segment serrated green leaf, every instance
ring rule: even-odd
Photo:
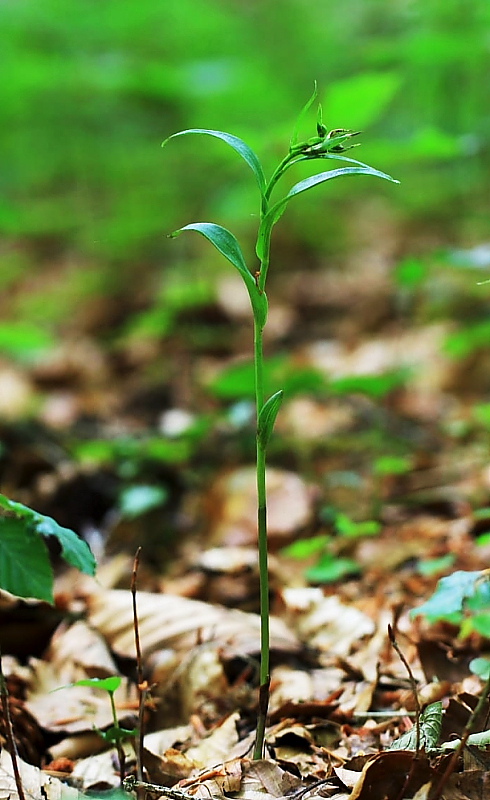
[[[287,195],[273,205],[268,212],[262,219],[259,231],[256,250],[258,258],[262,261],[265,255],[265,249],[264,244],[269,240],[272,227],[277,222],[284,212],[290,199],[318,185],[335,178],[351,175],[367,175],[384,179],[394,183],[400,183],[390,176],[367,165],[363,165],[359,162],[356,166],[340,168],[319,173],[309,177],[299,182],[293,186]]]
[[[20,597],[29,597],[53,603],[53,575],[46,546],[41,538],[34,532],[26,521],[21,518],[0,516],[0,588]]]
[[[44,536],[54,536],[60,544],[61,548],[61,554],[64,560],[82,572],[89,575],[94,575],[96,571],[96,561],[87,543],[81,539],[75,532],[68,528],[62,527],[52,518],[38,514],[35,526],[36,532]]]
[[[190,134],[207,135],[222,140],[234,149],[245,161],[253,171],[260,189],[261,195],[264,195],[266,183],[262,167],[258,157],[252,149],[240,138],[226,132],[207,129],[188,129],[186,130],[177,132],[166,139],[162,143],[162,148],[171,139],[181,136]]]
[[[0,495],[0,507],[12,514],[19,520],[24,520],[23,524],[29,526],[33,533],[46,537],[53,536],[58,539],[62,552],[62,557],[70,564],[86,574],[94,575],[96,570],[96,561],[87,543],[80,539],[75,532],[70,529],[60,526],[54,519],[41,514],[19,502],[9,500],[5,495]]]
[[[278,412],[283,399],[283,390],[279,390],[266,401],[261,409],[258,417],[257,434],[260,445],[264,450],[270,439]]]
[[[419,745],[420,749],[427,751],[435,749],[437,745],[441,731],[443,710],[441,702],[437,702],[428,706],[421,714],[419,724],[420,736]],[[417,728],[415,724],[412,728],[392,743],[389,750],[416,750],[417,738]]]
[[[482,578],[482,571],[456,571],[451,575],[439,580],[434,594],[422,605],[411,611],[411,616],[423,615],[430,620],[445,619],[450,615],[463,611],[466,600],[475,594],[477,582]]]
[[[268,306],[265,292],[259,291],[255,279],[247,266],[239,244],[235,236],[227,229],[214,223],[190,223],[169,235],[174,237],[187,230],[194,230],[202,235],[211,242],[214,246],[240,273],[248,291],[254,316],[262,328],[266,323]]]
[[[116,675],[105,678],[82,679],[69,685],[72,686],[85,686],[103,690],[110,692],[115,692],[121,684],[122,680],[120,676]]]

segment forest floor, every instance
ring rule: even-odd
[[[114,724],[108,695],[92,685],[67,686],[81,680],[121,675],[115,697],[118,720],[125,729],[139,728],[131,577],[136,550],[142,547],[137,578],[137,606],[146,696],[142,761],[146,780],[197,797],[241,797],[252,800],[304,796],[359,800],[489,797],[489,755],[485,747],[468,746],[451,764],[452,775],[442,779],[452,757],[451,742],[462,736],[482,691],[483,682],[470,671],[470,662],[490,650],[484,624],[472,627],[465,607],[457,617],[447,597],[447,615],[431,623],[415,612],[433,593],[438,579],[456,572],[486,570],[490,553],[490,427],[487,287],[478,286],[474,272],[458,271],[442,258],[405,259],[394,274],[389,234],[380,245],[372,242],[339,270],[291,272],[271,289],[267,344],[270,393],[285,387],[285,400],[270,447],[269,498],[272,675],[265,762],[251,762],[258,699],[259,591],[255,538],[254,435],[249,317],[241,285],[231,277],[219,281],[214,297],[193,302],[174,300],[166,332],[151,331],[159,309],[101,298],[84,303],[64,331],[63,340],[34,357],[4,357],[0,364],[1,491],[76,530],[92,547],[100,565],[95,580],[57,567],[55,606],[0,596],[0,630],[3,666],[18,747],[29,797],[75,796],[78,790],[99,796],[120,786],[120,760],[96,729],[106,731]],[[134,736],[123,743],[126,774],[135,774]],[[487,730],[490,707],[487,699],[473,720],[475,732]],[[4,777],[11,769],[5,748],[0,758]],[[435,721],[418,715],[428,705],[438,717]],[[12,798],[16,789],[0,776]]]

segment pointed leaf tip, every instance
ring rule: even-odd
[[[245,161],[252,170],[256,178],[262,196],[264,195],[266,184],[265,176],[259,159],[255,152],[240,138],[226,132],[208,129],[187,129],[173,134],[165,139],[162,143],[163,148],[170,139],[180,136],[190,134],[207,135],[222,140],[235,150]]]
[[[184,231],[191,230],[198,232],[206,238],[239,272],[246,286],[250,299],[254,316],[262,327],[265,325],[268,310],[266,292],[260,292],[253,276],[248,268],[236,237],[227,229],[214,223],[191,223],[170,234],[170,238],[174,238]]]
[[[257,435],[261,446],[265,449],[270,439],[279,410],[282,403],[284,393],[283,390],[279,390],[268,399],[263,406],[259,414],[257,429]]]

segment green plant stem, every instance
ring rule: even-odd
[[[119,736],[117,735],[115,745],[118,755],[120,771],[120,785],[122,787],[125,776],[125,754],[123,745]],[[113,691],[109,691],[112,712],[115,731],[120,732],[119,720],[118,720]]]
[[[263,755],[264,739],[269,697],[270,670],[269,600],[267,527],[266,492],[266,453],[257,436],[256,473],[257,483],[258,507],[258,543],[260,590],[261,646],[259,705],[256,737],[253,758],[260,759]],[[256,408],[257,418],[264,404],[263,357],[263,329],[258,322],[254,319],[254,353]]]
[[[268,183],[264,194],[264,198],[267,206],[275,185],[287,168],[291,166],[293,162],[304,159],[298,158],[299,154],[297,153],[288,153],[282,160],[272,175]],[[268,208],[264,207],[262,212],[265,214]]]

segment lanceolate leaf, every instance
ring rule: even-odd
[[[298,139],[299,129],[305,118],[307,113],[318,95],[317,83],[315,80],[314,85],[314,91],[301,110],[297,118],[294,128],[292,136],[290,142],[290,148],[297,144]]]
[[[222,140],[230,146],[243,158],[253,171],[257,180],[262,195],[264,194],[266,182],[262,167],[258,158],[254,151],[240,138],[226,132],[207,129],[189,129],[177,132],[169,137],[162,143],[162,148],[171,139],[180,136],[190,134],[202,134],[211,136]]]
[[[259,291],[255,280],[246,264],[239,244],[235,236],[228,229],[213,223],[191,223],[170,234],[172,238],[187,230],[193,230],[200,233],[211,242],[220,253],[240,272],[248,291],[254,315],[262,327],[266,324],[267,312],[267,299],[265,293]]]
[[[332,179],[349,175],[368,175],[381,178],[394,183],[400,183],[387,174],[365,165],[357,166],[345,167],[316,174],[301,181],[294,185],[286,196],[273,205],[261,221],[256,250],[259,259],[262,260],[265,254],[263,245],[269,238],[272,226],[276,223],[283,213],[290,199],[295,196],[304,192],[313,187]]]
[[[268,399],[263,406],[259,414],[257,432],[258,437],[261,447],[265,449],[270,439],[278,412],[283,399],[283,390],[279,390]]]

